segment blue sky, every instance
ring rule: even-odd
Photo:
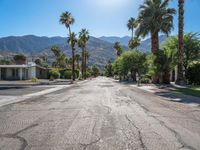
[[[91,35],[96,37],[105,36],[125,36],[130,34],[126,27],[127,20],[131,17],[137,17],[138,13],[138,9],[139,5],[143,3],[143,0],[0,0],[0,19],[1,17],[0,26],[0,37],[11,36],[19,36],[23,35],[32,34],[40,36],[67,36],[67,31],[64,26],[59,23],[59,17],[62,12],[67,10],[71,12],[74,17],[76,21],[72,28],[72,31],[79,32],[81,28],[85,28],[89,29]],[[200,0],[186,0],[185,9],[186,9],[185,16],[185,32],[200,32]],[[177,34],[177,15],[175,16],[174,25],[175,28],[172,34]],[[177,0],[173,0],[170,4],[170,7],[174,7],[177,8]]]

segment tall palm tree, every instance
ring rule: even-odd
[[[115,49],[117,57],[119,57],[122,53],[122,49],[119,42],[115,42],[113,48]]]
[[[85,53],[85,67],[87,68],[88,61],[91,55],[90,54],[87,50]]]
[[[73,31],[68,38],[67,41],[71,46],[72,50],[72,70],[73,82],[75,79],[75,46],[78,41],[76,37],[76,35]]]
[[[84,78],[86,78],[86,62],[85,57],[86,59],[85,55],[86,51],[86,46],[88,41],[90,37],[89,36],[89,31],[86,29],[82,29],[79,33],[79,38],[78,45],[82,50],[82,63],[81,72]]]
[[[184,0],[178,0],[179,9],[178,14],[179,15],[178,18],[178,74],[177,78],[176,83],[180,84],[184,84],[184,80],[183,67],[183,45],[184,29]]]
[[[75,21],[76,20],[72,17],[71,12],[70,14],[67,10],[66,12],[62,13],[60,17],[60,23],[66,26],[66,27],[69,31],[69,35],[68,42],[70,42],[70,44],[72,51],[72,70],[73,80],[75,80],[75,73],[74,56],[75,50],[74,46],[76,45],[71,45],[75,43],[69,39],[71,39],[75,37],[75,36],[74,32],[72,35],[71,29],[71,25],[73,25]]]
[[[81,57],[78,53],[77,55],[76,53],[75,58],[77,66],[77,70],[78,69],[80,68],[79,63],[81,59]]]
[[[133,39],[134,33],[134,29],[137,27],[138,23],[136,19],[132,17],[128,20],[127,26],[129,31],[130,29],[132,33],[131,35],[131,39]]]
[[[66,26],[66,27],[69,31],[69,36],[71,33],[71,25],[73,25],[75,21],[75,20],[71,14],[70,12],[66,11],[67,12],[63,12],[60,17],[60,23]]]
[[[139,36],[145,37],[146,36],[150,33],[151,35],[152,54],[156,55],[159,49],[159,32],[161,32],[168,35],[173,27],[173,16],[176,12],[176,10],[172,8],[168,8],[169,2],[169,0],[145,0],[144,4],[140,6],[140,10],[138,20],[139,25],[136,31],[136,35]]]

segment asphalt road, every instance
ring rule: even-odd
[[[111,79],[101,77],[82,84],[77,84],[70,88],[63,89],[59,91],[50,94],[27,100],[26,101],[8,105],[0,108],[0,150],[77,150],[144,150],[157,150],[200,149],[200,108],[191,106],[186,103],[175,102],[169,101],[160,97],[136,88],[131,87],[125,84],[121,84]]]

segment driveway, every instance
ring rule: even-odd
[[[142,90],[125,84],[121,84],[109,78],[100,77],[87,82],[74,85],[73,88],[66,88],[44,95],[30,99],[25,101],[0,107],[0,149],[3,150],[87,150],[129,150],[144,149],[157,150],[200,149],[200,108],[196,106],[192,106],[187,103],[181,102],[169,101],[163,98]]]

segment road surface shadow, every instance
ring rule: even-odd
[[[200,98],[198,97],[193,96],[189,95],[185,95],[180,93],[175,92],[169,88],[172,86],[168,84],[163,84],[165,85],[154,85],[156,88],[162,90],[167,90],[163,92],[159,92],[151,93],[152,94],[165,98],[170,101],[175,102],[189,104],[194,104],[198,105],[199,108],[200,106]],[[114,82],[119,84],[126,85],[134,85],[138,84],[136,82],[120,81],[115,80]],[[142,87],[142,85],[139,86]]]
[[[194,96],[186,95],[180,93],[168,92],[156,92],[155,95],[160,96],[165,98],[170,99],[170,101],[182,103],[191,104],[196,104],[200,106],[200,98]]]

